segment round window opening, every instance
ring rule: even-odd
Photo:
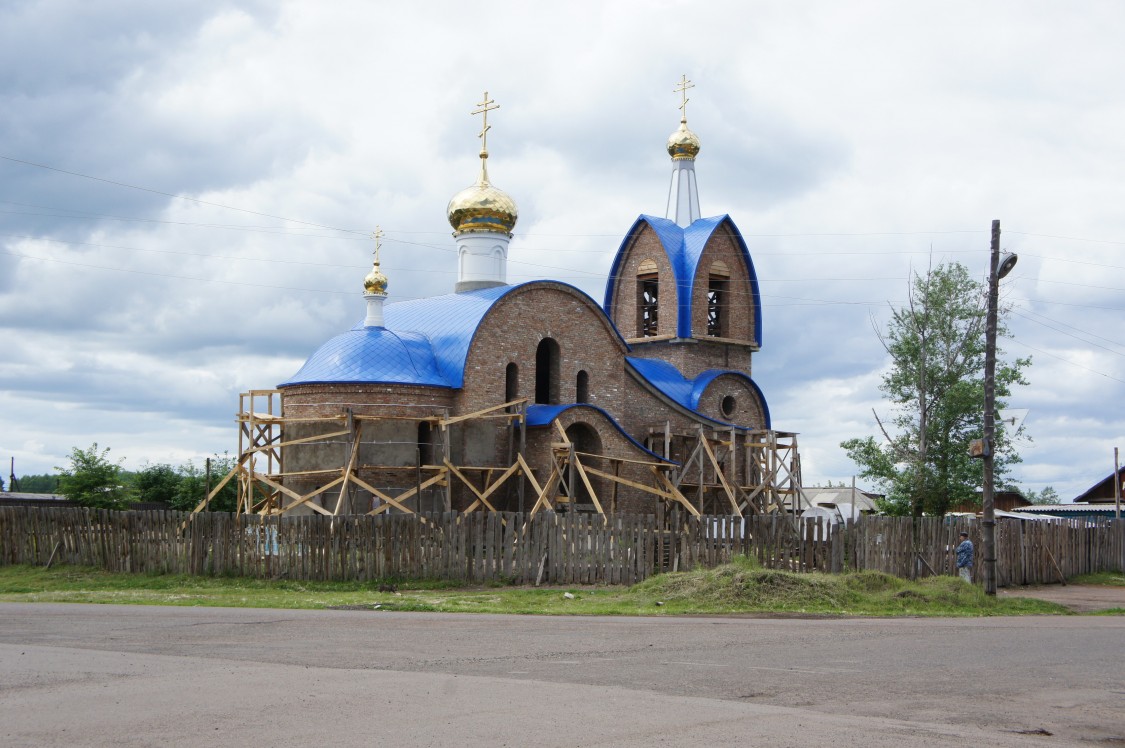
[[[728,395],[723,398],[720,405],[723,416],[728,418],[734,414],[737,403],[735,397]]]

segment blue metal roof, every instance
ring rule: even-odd
[[[613,298],[625,250],[644,223],[651,227],[661,242],[672,268],[676,285],[678,302],[677,317],[677,336],[686,338],[692,336],[692,288],[704,248],[714,231],[724,222],[729,222],[743,256],[750,282],[755,324],[755,340],[760,347],[762,340],[762,321],[760,292],[755,270],[746,245],[737,227],[729,215],[698,219],[685,228],[668,219],[642,214],[627,233],[617,253],[607,281],[604,310],[611,315]]]
[[[548,426],[562,413],[572,408],[586,408],[600,413],[611,424],[632,444],[639,450],[660,461],[672,464],[680,464],[674,461],[669,460],[649,450],[631,435],[607,412],[601,408],[587,403],[571,403],[556,405],[534,404],[528,406],[526,415],[528,427],[541,427]]]
[[[464,370],[470,347],[482,320],[497,301],[513,290],[544,281],[533,281],[515,286],[502,286],[387,304],[384,308],[384,328],[365,328],[362,320],[349,331],[330,340],[314,353],[297,374],[279,386],[316,383],[355,382],[428,385],[460,389],[464,386]],[[588,299],[584,292],[568,284],[548,280],[552,284],[566,287]],[[628,348],[608,318],[604,318],[622,343],[623,348]],[[599,306],[590,298],[591,309],[600,314]]]
[[[768,404],[760,389],[752,379],[743,372],[735,370],[724,370],[714,369],[705,371],[693,379],[687,379],[674,365],[662,360],[626,356],[626,360],[633,369],[655,388],[673,401],[703,418],[718,423],[725,423],[699,413],[698,408],[700,399],[707,387],[718,377],[724,375],[731,375],[739,377],[746,381],[757,394],[762,405],[766,428],[772,428]]]
[[[297,373],[278,387],[300,384],[373,382],[429,385],[449,388],[450,383],[439,370],[428,340],[420,334],[408,332],[394,332],[385,328],[361,327],[333,337],[323,345],[311,356]]]
[[[389,304],[384,307],[385,328],[365,327],[362,320],[349,331],[333,338],[318,349],[298,372],[279,387],[301,384],[353,382],[426,385],[458,389],[463,386],[465,361],[473,338],[482,319],[495,302],[517,286],[497,287]]]
[[[463,387],[465,364],[472,341],[481,322],[496,301],[519,286],[499,286],[478,290],[388,304],[384,310],[386,328],[394,330],[408,330],[425,336],[430,344],[438,370],[454,389]]]

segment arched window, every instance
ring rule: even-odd
[[[560,350],[558,343],[553,338],[544,338],[538,345],[536,353],[535,402],[542,404],[557,404],[559,400],[559,384]]]
[[[588,373],[584,370],[580,370],[577,375],[576,386],[576,403],[589,403],[589,378]]]
[[[651,259],[646,259],[638,266],[637,285],[637,337],[650,337],[658,334],[659,293],[659,276],[657,263]]]
[[[507,364],[505,374],[505,402],[510,402],[518,398],[518,366],[514,362]]]

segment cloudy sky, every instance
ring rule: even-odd
[[[370,265],[369,232],[381,225],[391,301],[449,292],[455,280],[454,245],[444,215],[447,200],[476,177],[479,121],[468,115],[485,89],[502,107],[490,117],[490,176],[521,206],[508,279],[560,278],[602,299],[607,268],[624,232],[640,212],[663,216],[671,167],[663,143],[678,123],[676,83],[684,73],[695,83],[687,113],[703,145],[697,165],[703,215],[731,214],[748,241],[761,280],[765,334],[752,372],[768,397],[776,428],[799,432],[806,484],[850,479],[856,468],[837,446],[842,439],[876,433],[872,410],[887,412],[877,387],[887,362],[874,331],[905,298],[910,271],[954,260],[985,277],[991,220],[1001,220],[1003,247],[1021,256],[1001,295],[1013,309],[1005,353],[1035,359],[1011,406],[1028,410],[1016,481],[1032,491],[1051,485],[1069,498],[1111,472],[1114,445],[1125,446],[1125,279],[1125,94],[1125,4],[1118,2],[565,2],[84,2],[3,0],[0,17],[0,459],[16,458],[17,474],[52,471],[74,447],[97,442],[134,469],[148,461],[178,463],[237,448],[233,416],[242,390],[271,387],[291,375],[320,343],[363,317],[360,282]]]

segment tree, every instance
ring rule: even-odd
[[[876,413],[876,421],[884,439],[881,443],[873,437],[851,439],[841,443],[864,477],[878,483],[886,495],[882,508],[890,514],[944,514],[950,505],[978,502],[982,475],[981,462],[968,457],[969,442],[983,435],[983,419],[986,300],[984,283],[973,280],[965,267],[958,263],[941,264],[922,275],[914,272],[906,306],[895,310],[885,332],[877,333],[891,360],[891,367],[884,375],[880,389],[896,409],[887,424]],[[1026,384],[1020,373],[1031,361],[1021,358],[1005,364],[998,355],[995,380],[998,409],[1014,384]],[[998,483],[1009,467],[1021,460],[998,422],[996,431],[994,468]],[[997,336],[1007,334],[1002,313]]]
[[[1025,498],[1034,505],[1054,505],[1059,503],[1059,497],[1056,490],[1051,486],[1048,485],[1038,492],[1030,491],[1026,492]]]
[[[58,475],[52,474],[35,474],[31,475],[24,475],[18,479],[18,490],[26,493],[54,493],[58,492],[60,479]]]
[[[139,501],[172,504],[177,489],[182,479],[181,475],[168,464],[149,464],[136,473],[133,480],[133,488]]]
[[[180,481],[177,486],[174,497],[170,503],[173,508],[183,511],[192,511],[202,501],[206,494],[206,470],[188,461],[179,468]],[[208,510],[231,512],[236,510],[238,493],[237,479],[232,478],[208,504]],[[235,459],[224,453],[223,457],[215,454],[211,459],[211,487],[217,485],[235,465]]]
[[[95,508],[118,509],[126,508],[129,502],[129,491],[122,485],[121,464],[112,462],[108,459],[109,447],[99,452],[96,441],[87,451],[74,446],[70,458],[70,466],[66,468],[57,468],[60,472],[59,490],[65,497],[82,505]]]

